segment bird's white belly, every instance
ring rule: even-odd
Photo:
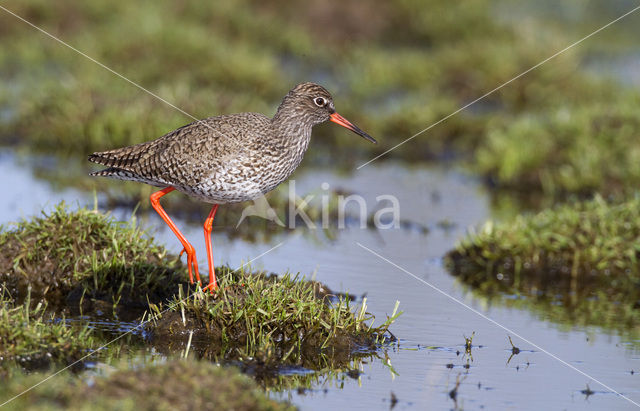
[[[274,189],[278,185],[287,178],[290,173],[274,173],[269,168],[259,167],[248,168],[239,166],[233,162],[226,166],[211,173],[194,184],[187,186],[174,186],[180,191],[208,203],[221,204],[232,203],[246,201],[255,199]]]

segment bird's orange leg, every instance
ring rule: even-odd
[[[151,205],[178,238],[184,248],[180,255],[184,252],[186,252],[190,282],[193,284],[193,271],[195,271],[196,281],[200,283],[197,261],[194,247],[190,244],[170,218],[159,203],[159,199],[166,194],[175,190],[175,187],[168,187],[154,193],[150,196]]]
[[[211,233],[212,229],[213,222],[216,212],[218,208],[218,204],[214,204],[204,224],[205,245],[206,245],[208,259],[209,271],[209,285],[204,289],[209,289],[212,291],[217,289],[217,283],[214,268],[212,253]]]

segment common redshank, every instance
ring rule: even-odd
[[[216,116],[193,122],[168,133],[153,141],[107,151],[93,153],[88,157],[89,161],[109,167],[90,175],[141,182],[163,188],[150,196],[151,205],[179,239],[186,253],[190,280],[193,284],[193,272],[199,284],[200,279],[194,247],[186,239],[159,203],[159,198],[172,191],[177,190],[213,205],[204,225],[204,230],[209,269],[209,284],[205,289],[215,290],[217,286],[212,255],[211,236],[213,221],[219,204],[225,204],[253,200],[272,190],[290,176],[300,163],[308,146],[313,126],[330,120],[375,143],[375,139],[337,113],[330,93],[320,85],[308,82],[297,85],[284,97],[273,118],[257,113],[244,113]]]

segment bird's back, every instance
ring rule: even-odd
[[[278,139],[274,139],[270,127],[270,118],[258,113],[240,113],[213,117],[191,123],[152,141],[135,145],[92,154],[88,160],[109,167],[92,175],[142,182],[161,187],[172,186],[179,190],[208,202],[228,202],[243,201],[254,198],[262,194],[270,183],[266,169],[275,159],[272,154],[283,154]]]

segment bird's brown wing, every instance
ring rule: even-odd
[[[129,180],[139,180],[150,184],[167,185],[178,183],[202,173],[204,168],[215,167],[214,163],[228,156],[235,156],[247,148],[249,141],[258,131],[262,132],[269,123],[269,119],[261,114],[251,113],[238,114],[213,117],[188,124],[152,141],[112,150],[94,153],[89,156],[89,161],[104,165],[107,169],[92,173],[92,175],[119,178]]]
[[[193,126],[195,122],[186,125],[166,134],[158,139],[151,141],[137,144],[101,152],[94,152],[88,156],[88,161],[110,167],[126,169],[136,164],[151,149],[156,147],[159,140],[164,139],[171,138],[171,136],[181,132],[182,130],[187,129]]]

